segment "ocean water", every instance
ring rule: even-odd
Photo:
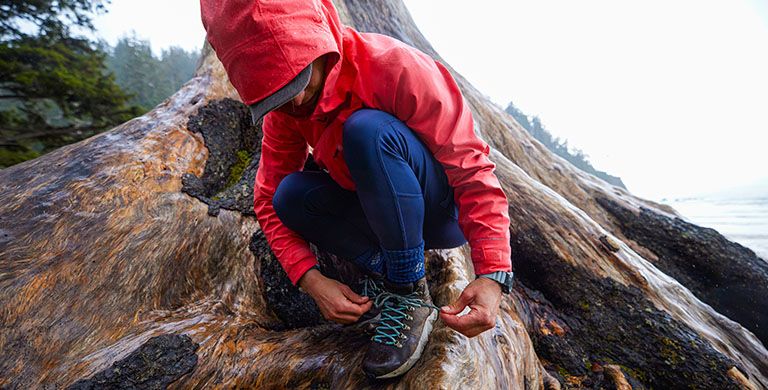
[[[713,228],[730,240],[738,243],[752,250],[760,257],[768,262],[768,196],[756,196],[745,198],[723,197],[698,197],[668,200],[663,200],[662,203],[668,204],[677,210],[689,222],[702,226]]]

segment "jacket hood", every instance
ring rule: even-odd
[[[325,85],[333,85],[338,77],[342,56],[343,26],[333,5],[330,0],[290,0],[286,1],[252,0],[201,0],[201,13],[203,25],[207,33],[207,39],[225,68],[231,82],[246,105],[251,105],[271,95],[295,77],[315,59],[330,52],[326,65]],[[329,88],[324,87],[324,94]]]

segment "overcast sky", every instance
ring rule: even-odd
[[[569,144],[583,150],[597,168],[621,177],[633,193],[653,199],[700,194],[758,182],[768,178],[768,4],[765,0],[646,0],[642,1],[588,0],[576,2],[567,0],[485,1],[464,2],[441,0],[405,0],[418,26],[444,59],[502,108],[511,100],[528,115],[538,115],[553,135],[569,139]],[[156,52],[171,45],[200,49],[204,38],[197,0],[113,0],[108,13],[95,21],[101,37],[112,43],[120,36],[134,30],[138,36],[150,40]]]

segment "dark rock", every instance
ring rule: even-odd
[[[764,344],[768,345],[768,274],[768,263],[758,257],[753,251],[727,239],[714,229],[697,226],[678,218],[673,219],[642,207],[639,215],[606,198],[597,198],[597,202],[614,217],[623,234],[656,254],[659,258],[654,264],[665,273],[673,277],[702,300],[724,315],[739,323],[754,333]]]
[[[322,317],[316,305],[310,296],[300,290],[292,284],[284,270],[269,247],[263,232],[259,229],[253,236],[250,245],[250,249],[257,259],[261,259],[260,279],[263,283],[263,293],[268,306],[283,323],[284,327],[275,330],[292,329],[317,325],[321,323]]]
[[[238,211],[246,215],[255,216],[253,205],[254,184],[260,158],[262,130],[260,121],[256,126],[252,125],[250,112],[244,104],[231,99],[213,101],[199,109],[197,113],[190,117],[187,125],[190,130],[202,135],[209,152],[203,175],[199,177],[189,173],[182,175],[182,192],[194,197],[209,205],[208,214],[215,217],[223,209]],[[315,163],[310,154],[305,164],[304,170],[321,171],[320,167]]]
[[[111,367],[87,379],[82,379],[71,385],[68,389],[73,390],[106,389],[164,389],[171,383],[193,370],[197,363],[197,356],[195,352],[199,345],[193,342],[189,336],[185,335],[166,334],[152,338],[120,361],[115,362]]]
[[[208,204],[210,215],[217,215],[220,209],[235,210],[247,215],[255,215],[253,208],[253,187],[261,150],[261,128],[252,126],[250,112],[243,103],[230,99],[215,100],[200,108],[196,114],[190,117],[187,125],[190,130],[202,135],[209,152],[203,175],[199,178],[188,173],[182,177],[182,191]]]
[[[535,326],[528,326],[538,355],[553,365],[562,376],[584,376],[586,383],[598,384],[601,379],[589,370],[594,365],[615,364],[621,366],[624,371],[633,373],[637,380],[647,387],[664,389],[697,388],[738,389],[736,383],[725,374],[735,363],[715,350],[687,326],[675,320],[665,312],[658,310],[637,288],[624,286],[608,278],[600,278],[559,258],[541,232],[530,230],[512,236],[512,251],[515,255],[516,276],[520,282],[516,289],[526,287],[539,291],[546,299],[539,297],[540,305],[539,312],[550,312],[548,319],[560,323],[561,332],[542,332]]]

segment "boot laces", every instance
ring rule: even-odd
[[[401,295],[384,290],[381,285],[376,285],[374,282],[372,288],[377,293],[374,297],[374,306],[380,309],[380,318],[375,329],[375,333],[371,339],[376,342],[401,348],[402,346],[401,340],[408,339],[403,331],[411,328],[404,322],[414,319],[407,313],[421,307],[427,307],[432,309],[439,310],[437,306],[428,303],[419,297],[419,293],[415,291],[405,295]]]
[[[374,278],[366,276],[362,282],[362,295],[374,299],[383,291],[384,291],[382,282]]]

